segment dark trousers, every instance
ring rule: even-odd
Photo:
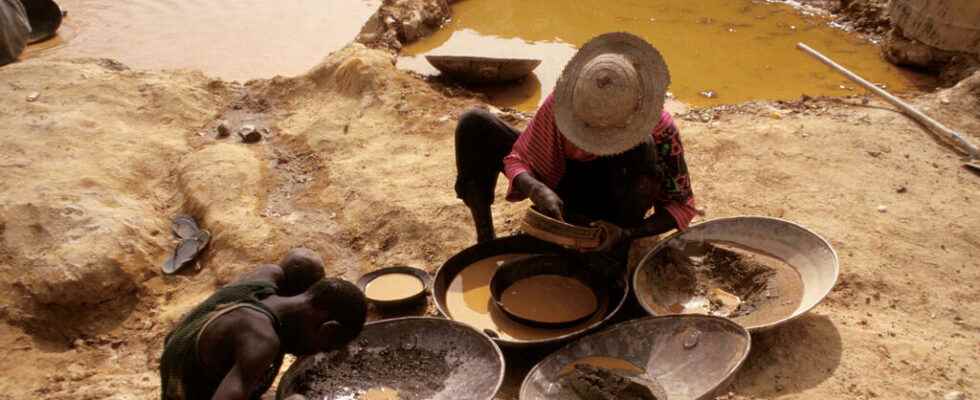
[[[491,208],[494,198],[494,192],[498,176],[503,170],[503,160],[510,152],[520,133],[515,129],[489,112],[479,109],[474,109],[464,113],[459,119],[455,133],[455,141],[457,172],[455,187],[457,195],[470,209],[476,230],[478,242],[494,239],[494,232]]]

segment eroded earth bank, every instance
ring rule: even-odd
[[[159,397],[158,359],[166,332],[185,311],[238,274],[301,244],[321,252],[334,275],[350,278],[382,266],[407,263],[431,270],[475,240],[466,207],[454,197],[453,129],[456,118],[470,107],[488,107],[477,97],[397,71],[393,51],[350,44],[304,75],[238,84],[215,80],[194,72],[141,72],[106,59],[34,59],[0,68],[0,353],[0,399],[153,399]],[[679,121],[696,194],[708,218],[738,215],[770,215],[802,223],[829,239],[840,254],[843,276],[827,301],[799,321],[756,336],[751,357],[731,388],[729,398],[869,399],[939,398],[951,391],[980,394],[980,312],[980,216],[980,176],[961,167],[961,155],[889,106],[871,97],[755,103],[704,110],[681,110]],[[980,73],[952,88],[904,97],[975,142],[980,140]],[[213,233],[213,242],[196,267],[175,276],[162,276],[159,268],[173,245],[169,221],[179,213],[189,213]],[[246,145],[235,137],[217,139],[214,128],[220,120],[270,129],[263,141]],[[507,204],[499,197],[495,222],[502,233],[515,231],[526,204]],[[405,34],[397,19],[383,19],[378,41]],[[526,114],[504,113],[518,127],[526,124]],[[515,399],[515,388],[509,386],[499,397]]]

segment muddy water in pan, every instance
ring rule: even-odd
[[[373,300],[390,301],[405,299],[421,292],[424,288],[422,281],[412,275],[401,273],[394,273],[380,276],[369,282],[365,288],[365,296]]]
[[[182,1],[168,0],[60,0],[59,4],[69,13],[56,38],[28,49],[23,58],[48,57],[90,57],[115,59],[129,66],[142,69],[199,69],[210,75],[230,80],[243,80],[297,75],[305,72],[329,54],[353,40],[366,20],[380,6],[381,0],[293,0],[271,1],[247,0]]]
[[[574,321],[589,316],[596,310],[598,303],[596,296],[590,288],[578,280],[558,275],[545,274],[526,278],[515,282],[504,291],[501,301],[504,308],[512,314],[527,320],[549,323],[562,323]]]
[[[494,272],[503,262],[524,255],[520,254],[506,254],[482,260],[463,269],[452,281],[446,295],[447,310],[452,319],[465,323],[481,330],[490,331],[501,339],[510,340],[539,340],[557,337],[577,331],[602,319],[608,306],[608,299],[599,299],[598,310],[593,318],[575,326],[564,329],[540,329],[526,326],[510,319],[500,310],[493,303],[489,285]]]
[[[631,32],[648,40],[663,53],[672,73],[671,91],[682,101],[697,106],[735,103],[755,99],[795,99],[803,95],[845,95],[858,92],[851,83],[794,48],[796,42],[805,42],[874,82],[885,84],[890,90],[903,91],[911,85],[911,75],[884,61],[875,47],[850,34],[829,27],[825,19],[802,16],[789,6],[748,0],[634,0],[616,1],[594,0],[565,1],[555,0],[465,0],[453,5],[453,19],[441,31],[404,49],[400,67],[431,74],[437,73],[421,56],[427,54],[535,58],[544,60],[529,80],[507,89],[495,88],[488,91],[492,101],[499,105],[531,110],[551,91],[565,64],[580,46],[596,35],[613,31]],[[707,91],[715,93],[711,98],[699,94]]]

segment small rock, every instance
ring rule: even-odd
[[[907,192],[908,190],[905,186],[901,186],[895,190],[897,191],[896,192],[900,194],[903,194]]]
[[[868,151],[867,153],[872,157],[877,158],[883,153],[879,151]]]
[[[218,125],[216,129],[217,129],[217,137],[220,138],[224,138],[229,136],[230,134],[230,129],[226,121],[221,121]]]
[[[26,97],[26,101],[29,102],[34,102],[38,100],[40,96],[40,93],[38,92],[32,92]]]
[[[715,91],[711,90],[706,90],[699,93],[704,97],[711,99],[717,97],[717,93]]]
[[[261,133],[256,129],[254,125],[245,125],[239,130],[238,134],[242,139],[243,143],[255,143],[261,141],[262,137]]]
[[[950,391],[944,395],[944,400],[965,400],[966,398],[965,394],[961,392],[957,391]]]
[[[881,205],[879,205],[877,209],[879,213],[886,213],[888,209],[887,206]]]

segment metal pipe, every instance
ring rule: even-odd
[[[850,71],[817,51],[802,43],[798,43],[797,48],[809,54],[818,60],[870,91],[882,97],[890,103],[899,108],[905,113],[912,118],[933,130],[946,136],[950,139],[959,144],[962,148],[971,158],[976,159],[980,151],[977,146],[969,142],[960,134],[950,129],[898,98],[870,82]]]

